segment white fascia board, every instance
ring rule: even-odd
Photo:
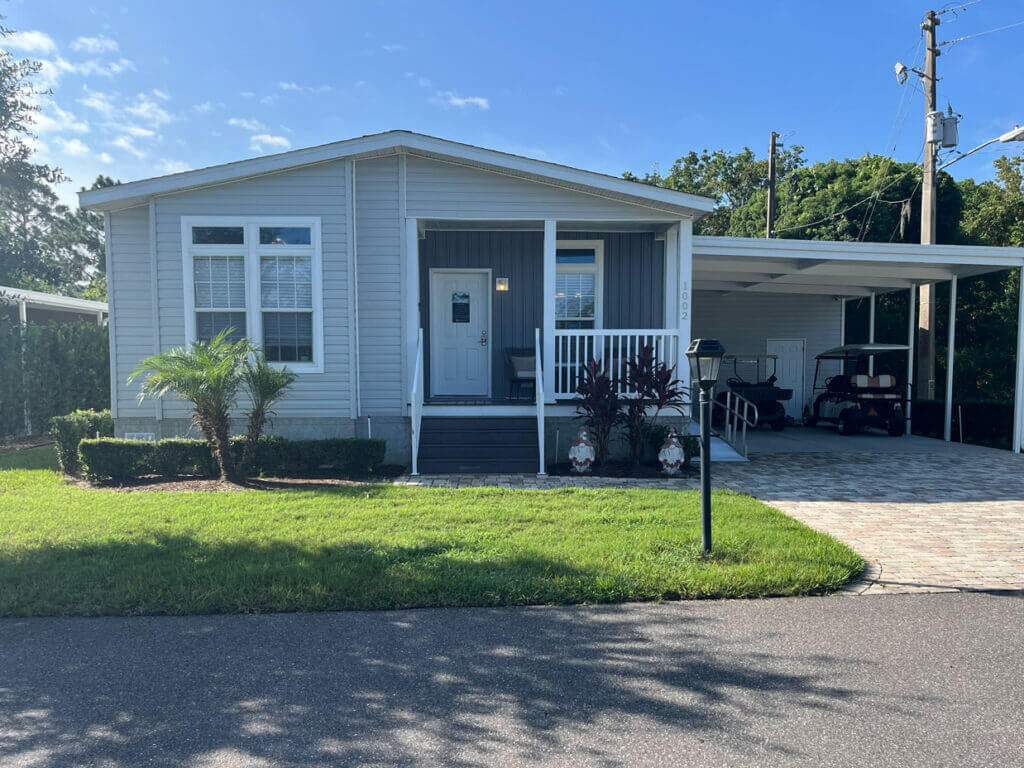
[[[983,265],[1004,268],[1024,266],[1024,248],[980,246],[879,243],[841,241],[765,239],[733,237],[699,236],[693,238],[694,254],[704,257],[741,257],[787,259],[814,259],[838,261],[858,260],[910,265],[921,264]]]
[[[30,306],[44,307],[72,311],[91,312],[108,311],[107,303],[97,301],[46,293],[30,290],[0,286],[0,299],[5,298],[17,300],[23,300]]]
[[[714,206],[713,199],[626,180],[607,175],[404,131],[392,131],[328,144],[133,182],[78,193],[82,208],[109,211],[138,205],[154,195],[173,193],[350,157],[364,157],[379,153],[423,152],[440,155],[480,166],[520,175],[527,180],[532,177],[559,183],[569,188],[582,187],[628,197],[638,204],[655,203],[671,206],[694,217],[710,212]]]

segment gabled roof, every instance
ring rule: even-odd
[[[482,169],[531,181],[537,181],[665,211],[669,214],[697,218],[713,210],[713,199],[626,180],[612,176],[401,130],[394,130],[333,143],[127,183],[78,193],[82,208],[101,211],[117,210],[145,203],[152,196],[172,193],[349,157],[371,157],[402,152],[440,159],[455,160]]]

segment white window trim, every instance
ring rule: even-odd
[[[556,274],[568,274],[591,273],[595,274],[595,330],[603,328],[604,266],[604,240],[556,240],[556,254],[558,249],[593,249],[595,254],[595,260],[593,264],[571,264],[557,263],[556,255]],[[558,316],[553,319],[557,328]]]
[[[271,363],[277,367],[286,368],[297,373],[324,373],[324,348],[321,221],[319,217],[262,216],[186,216],[181,218],[182,260],[184,295],[184,320],[186,343],[192,343],[196,340],[195,299],[193,264],[195,255],[244,255],[246,287],[246,336],[258,348],[263,349],[260,271],[260,257],[267,254],[312,256],[313,362]],[[192,226],[244,226],[244,245],[193,245],[192,240]],[[311,231],[311,245],[260,245],[258,241],[260,226],[309,227]]]

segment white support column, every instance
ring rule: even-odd
[[[914,349],[917,327],[915,313],[917,288],[912,286],[909,290],[908,319],[908,341],[906,391],[906,414],[905,435],[909,437],[912,433],[912,390],[914,375]]]
[[[876,296],[873,291],[870,296],[869,311],[869,343],[875,343],[875,322],[876,300]],[[873,354],[869,358],[869,375],[874,376],[874,367],[875,359]]]
[[[20,333],[20,355],[22,367],[22,379],[24,383],[25,347],[25,340],[27,329],[27,303],[25,299],[18,300],[18,306]],[[32,427],[28,407],[27,391],[24,401],[24,421],[27,436],[32,434]]]
[[[676,307],[676,326],[678,330],[677,379],[690,388],[690,377],[689,362],[684,353],[691,342],[692,328],[693,242],[693,222],[689,219],[684,219],[679,222],[677,239],[678,289]]]
[[[544,220],[543,257],[543,352],[542,359],[544,378],[544,390],[546,401],[552,404],[555,400],[555,303],[557,222],[553,220]]]
[[[1018,334],[1016,357],[1016,378],[1014,404],[1014,423],[1012,447],[1015,453],[1021,453],[1022,435],[1024,428],[1024,268],[1018,271],[1019,283]]]
[[[408,217],[405,222],[405,235],[404,239],[406,258],[405,269],[405,311],[406,369],[407,375],[403,382],[403,402],[408,402],[407,398],[411,396],[411,381],[416,362],[418,332],[419,328],[419,305],[420,301],[418,235],[418,219]]]
[[[678,226],[671,226],[666,233],[664,244],[664,319],[663,328],[672,329],[677,327],[677,303],[679,292],[678,280],[679,276],[678,242],[679,232]]]
[[[955,357],[955,333],[957,290],[957,278],[954,274],[950,282],[949,316],[948,325],[946,384],[944,411],[944,438],[948,443],[951,438],[953,391],[953,372]]]
[[[847,298],[840,298],[841,305],[840,316],[840,346],[844,346],[846,342],[846,333],[845,329],[846,323],[846,312]]]

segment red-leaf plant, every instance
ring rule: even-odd
[[[595,464],[601,464],[607,460],[612,429],[622,420],[619,397],[611,378],[597,360],[591,359],[581,370],[580,380],[575,392],[582,397],[577,406],[577,415],[583,421],[595,451]]]
[[[634,357],[626,361],[626,381],[633,396],[628,399],[624,419],[627,441],[631,458],[634,464],[639,464],[643,458],[644,449],[648,442],[654,425],[662,410],[672,410],[681,414],[688,401],[689,390],[674,378],[675,368],[655,359],[653,347],[645,344]]]

